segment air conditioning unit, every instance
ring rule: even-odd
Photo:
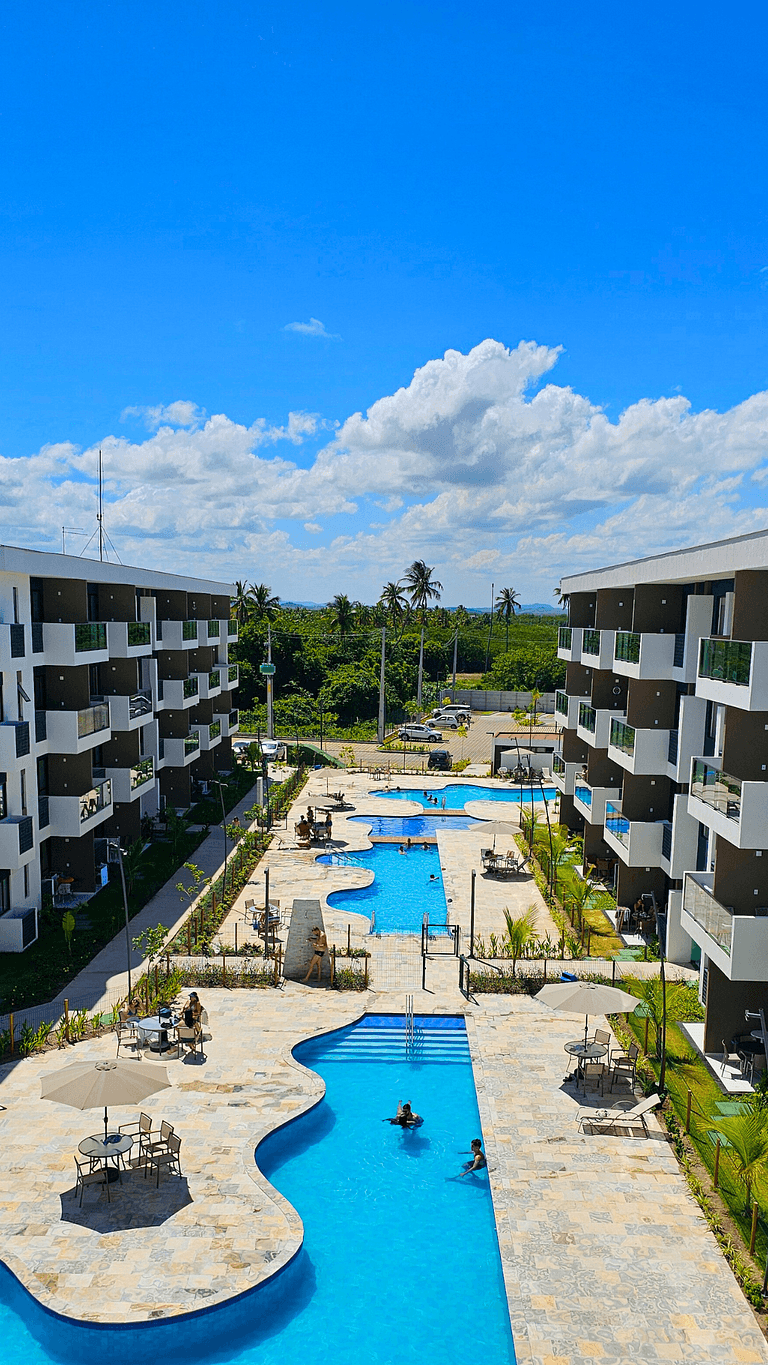
[[[0,952],[10,952],[21,953],[38,939],[38,913],[35,907],[11,910],[0,916]]]

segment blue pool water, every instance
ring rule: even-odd
[[[463,830],[481,823],[466,815],[454,815],[426,814],[422,816],[357,816],[349,817],[351,822],[360,822],[370,826],[370,834],[375,835],[387,835],[403,838],[417,838],[435,834],[437,830]]]
[[[471,784],[453,784],[444,788],[430,787],[396,791],[372,790],[369,795],[389,799],[418,801],[425,809],[429,809],[429,804],[424,795],[425,790],[438,798],[439,806],[445,799],[445,809],[463,809],[467,801],[481,800],[520,803],[521,788],[512,786],[503,789],[489,788]],[[524,804],[542,800],[541,788],[522,787],[522,799]],[[554,799],[558,793],[554,787],[545,788],[543,793],[547,800]]]
[[[81,1365],[85,1361],[128,1360],[133,1365],[181,1365],[192,1360],[198,1365],[386,1365],[402,1353],[425,1365],[466,1365],[469,1359],[488,1365],[515,1365],[487,1174],[457,1179],[471,1141],[481,1130],[463,1020],[417,1018],[417,1054],[406,1057],[402,1016],[368,1016],[359,1024],[295,1048],[297,1059],[323,1076],[328,1090],[322,1104],[262,1142],[256,1154],[260,1168],[300,1213],[306,1230],[303,1250],[272,1283],[222,1307],[181,1320],[122,1329],[78,1325],[44,1313],[4,1268],[0,1272],[0,1325],[3,1365]],[[422,1129],[406,1133],[380,1121],[407,1098],[426,1119]]]
[[[327,898],[329,905],[371,917],[374,910],[376,932],[420,932],[424,913],[428,911],[430,924],[445,924],[447,907],[437,847],[413,847],[405,854],[401,854],[396,844],[378,844],[367,850],[342,856],[342,862],[372,869],[374,881],[365,888],[331,892]],[[333,853],[319,856],[316,862],[332,864],[340,860]],[[430,882],[430,873],[437,878]]]

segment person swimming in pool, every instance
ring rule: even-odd
[[[461,1177],[480,1170],[487,1166],[486,1158],[482,1150],[482,1144],[480,1139],[476,1139],[471,1142],[471,1160],[465,1164],[460,1176]]]
[[[430,883],[436,882],[438,879],[436,875],[437,874],[430,874],[429,879]]]
[[[397,1112],[395,1116],[387,1120],[390,1124],[399,1126],[404,1129],[423,1125],[423,1117],[413,1111],[409,1102],[399,1102]]]

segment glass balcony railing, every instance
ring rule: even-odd
[[[233,636],[238,634],[238,622],[234,619],[230,619],[228,622],[228,636]]]
[[[220,635],[220,622],[217,620],[209,620],[207,623],[207,635],[209,639],[214,638],[218,638]]]
[[[143,759],[137,764],[130,769],[130,789],[133,791],[154,779],[154,762],[152,756],[148,756]]]
[[[196,640],[198,633],[196,620],[182,622],[182,637],[184,641]]]
[[[730,819],[739,822],[741,814],[742,781],[697,758],[693,764],[690,790],[690,794]]]
[[[564,779],[566,771],[566,764],[562,757],[559,753],[554,753],[552,759],[552,771]]]
[[[151,691],[147,689],[132,695],[129,699],[129,719],[135,719],[143,715],[149,714],[152,710],[152,696]]]
[[[572,627],[560,627],[558,634],[558,648],[564,650],[570,651],[572,647]]]
[[[238,725],[239,721],[239,710],[235,708],[229,712],[229,723],[230,727]]]
[[[138,646],[149,645],[151,641],[151,628],[149,622],[128,622],[128,646]]]
[[[77,711],[77,730],[78,738],[81,739],[109,728],[109,706],[105,702]]]
[[[567,716],[568,710],[568,695],[565,691],[558,690],[555,694],[555,709],[557,713]]]
[[[195,676],[187,678],[183,682],[183,696],[185,700],[198,695],[199,687],[199,679]]]
[[[700,643],[700,652],[698,673],[699,677],[745,686],[749,685],[751,669],[752,642],[712,639],[702,639]]]
[[[574,796],[585,805],[591,809],[592,801],[592,790],[587,784],[576,782],[574,789]]]
[[[112,804],[112,787],[111,780],[107,779],[84,794],[80,798],[80,822],[82,823]]]
[[[614,658],[619,661],[638,665],[641,645],[641,635],[637,632],[617,632],[615,637],[614,652]]]
[[[611,746],[619,749],[629,757],[634,757],[636,732],[634,728],[619,720],[613,718],[611,725],[609,742]]]
[[[213,721],[209,727],[209,739],[212,740],[218,738],[221,734],[221,721]]]
[[[600,630],[594,629],[585,629],[582,638],[582,654],[595,655],[599,655],[600,649]]]
[[[219,668],[210,672],[208,676],[208,686],[210,690],[220,687],[221,676]]]
[[[732,911],[720,904],[714,896],[712,889],[690,872],[685,879],[683,898],[683,908],[706,932],[718,945],[722,950],[730,956],[732,931]]]
[[[620,808],[614,803],[606,802],[604,826],[611,834],[626,846],[628,846],[629,838],[630,822],[621,812]]]
[[[106,650],[107,646],[107,638],[106,625],[102,623],[89,622],[75,624],[75,652],[86,652]]]
[[[184,753],[186,757],[197,751],[200,747],[199,734],[192,734],[184,738]]]
[[[228,682],[238,682],[238,664],[233,664],[228,667]]]
[[[582,702],[579,706],[579,711],[578,724],[581,728],[585,729],[594,734],[596,729],[596,710],[587,703]]]

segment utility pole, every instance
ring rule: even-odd
[[[267,677],[267,731],[269,739],[274,739],[273,694],[273,674],[270,672]],[[270,666],[272,662],[271,651],[271,623],[268,623],[267,661]]]
[[[493,624],[494,604],[494,585],[492,582],[491,593],[491,600],[490,621],[485,660],[485,672],[488,672]]]
[[[107,840],[108,845],[116,849],[120,871],[125,920],[128,988],[128,1000],[130,1004],[132,992],[131,969],[131,944],[129,924],[129,911],[123,860],[123,852],[119,840]]]
[[[452,701],[455,702],[457,666],[458,637],[459,632],[457,626],[454,638],[453,665],[453,671],[452,690],[453,692]]]
[[[377,731],[378,743],[382,746],[385,740],[386,720],[385,693],[385,660],[386,638],[386,628],[382,626],[381,635],[381,651],[379,697],[378,720],[378,727]]]
[[[420,647],[417,692],[417,706],[421,711],[422,703],[423,666],[424,641],[425,631],[424,624],[422,620],[420,640]]]

